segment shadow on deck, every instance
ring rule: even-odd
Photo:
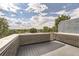
[[[52,41],[50,42],[43,42],[41,43],[28,45],[20,46],[18,50],[16,55],[19,56],[39,56],[44,54],[55,50],[61,47],[66,46],[64,44]]]

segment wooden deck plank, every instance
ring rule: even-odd
[[[52,42],[44,42],[42,43],[29,45],[21,46],[20,47],[18,51],[17,56],[40,56],[41,55],[49,52],[57,49],[64,46],[64,44],[59,43],[51,41]]]

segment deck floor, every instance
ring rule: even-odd
[[[52,41],[50,42],[45,42],[36,44],[28,45],[20,46],[17,53],[17,56],[39,56],[47,53],[55,50],[59,48],[64,46],[64,44]]]

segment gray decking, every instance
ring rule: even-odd
[[[44,54],[55,50],[59,48],[64,46],[64,44],[52,41],[50,42],[46,42],[35,44],[30,45],[20,46],[18,52],[17,51],[17,56],[39,56]]]

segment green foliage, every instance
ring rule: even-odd
[[[55,26],[53,26],[52,29],[53,32],[56,32],[57,31],[57,27]]]
[[[43,32],[43,29],[38,29],[38,32]]]
[[[53,32],[53,29],[51,28],[50,27],[48,32]]]
[[[43,27],[43,32],[52,32],[53,31],[52,28],[50,28],[46,26]]]
[[[29,32],[29,29],[10,29],[9,31],[9,35],[12,34],[16,34],[25,33]]]
[[[71,19],[70,18],[70,16],[62,15],[60,17],[59,15],[57,19],[55,19],[55,26],[53,28],[55,32],[58,32],[58,24],[62,21]]]
[[[35,28],[31,28],[29,31],[32,33],[36,33],[37,31],[37,29]]]
[[[8,35],[8,23],[6,19],[2,18],[0,18],[0,38],[5,36]]]
[[[50,29],[46,26],[43,27],[43,32],[48,32],[49,30]]]

